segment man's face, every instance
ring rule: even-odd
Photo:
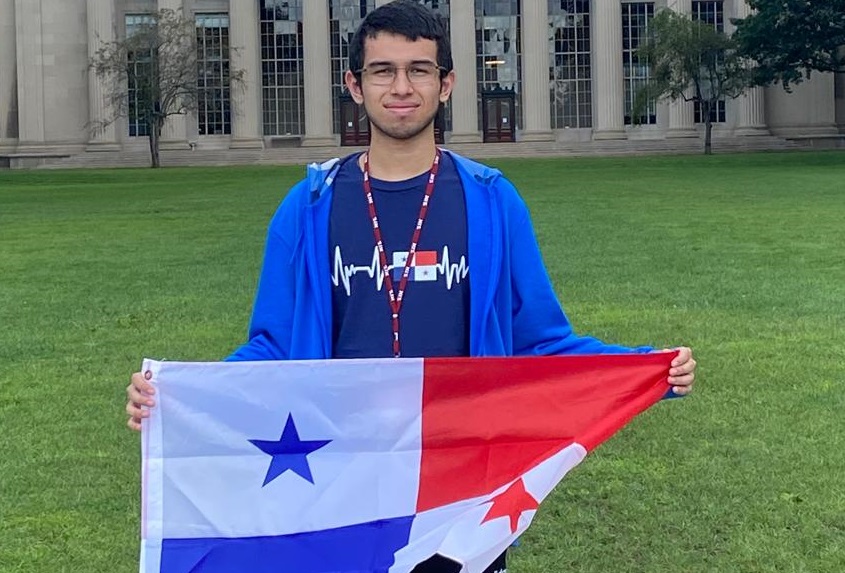
[[[353,99],[359,104],[363,104],[374,131],[396,140],[408,140],[423,134],[428,135],[441,102],[448,101],[454,82],[454,70],[441,80],[439,70],[428,79],[423,72],[437,63],[437,47],[435,41],[421,38],[413,42],[405,37],[381,32],[374,38],[366,38],[364,46],[364,70],[359,83],[351,72],[347,72],[345,80]],[[388,82],[385,78],[392,75],[393,79]],[[391,68],[395,70],[395,74],[388,73]]]

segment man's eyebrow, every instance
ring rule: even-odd
[[[365,66],[397,66],[396,62],[387,60],[372,60],[374,61],[367,62]],[[432,64],[437,65],[437,62],[431,60],[425,59],[417,59],[410,62],[406,65],[425,64]]]

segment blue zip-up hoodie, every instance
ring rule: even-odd
[[[514,187],[499,171],[445,150],[452,157],[463,185],[466,201],[470,290],[470,356],[489,356],[621,353],[650,351],[646,346],[635,349],[606,344],[594,338],[576,336],[557,299],[544,266],[526,205]],[[302,359],[332,358],[331,268],[329,258],[329,223],[334,179],[342,162],[335,159],[321,165],[313,164],[308,167],[307,177],[292,188],[270,223],[264,259],[249,330],[249,340],[227,359],[232,361]]]

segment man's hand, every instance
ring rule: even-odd
[[[689,394],[692,390],[695,376],[696,362],[693,358],[691,349],[687,347],[680,347],[676,349],[679,353],[677,357],[671,362],[668,381],[672,387],[672,391],[676,394],[682,396]]]
[[[127,395],[128,401],[126,407],[126,411],[129,416],[127,424],[131,430],[140,431],[142,419],[150,416],[149,408],[156,406],[152,397],[156,390],[149,381],[152,377],[152,373],[148,371],[144,373],[137,372],[132,375],[130,383],[127,388]]]

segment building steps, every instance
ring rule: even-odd
[[[694,154],[703,152],[703,141],[699,138],[608,140],[579,142],[566,142],[466,143],[445,146],[471,158],[484,159],[523,157],[608,156],[664,154]],[[346,155],[362,148],[348,147],[295,147],[252,149],[192,149],[187,146],[185,150],[161,150],[162,166],[272,165],[279,164],[304,164]],[[150,161],[148,149],[88,152],[55,160],[38,167],[42,168],[87,168],[148,167]],[[713,137],[713,153],[792,150],[811,147],[806,144],[769,135],[745,137]]]

